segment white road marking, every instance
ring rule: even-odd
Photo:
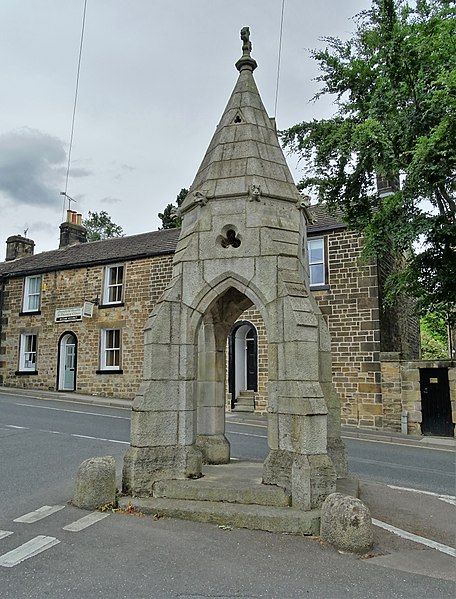
[[[93,412],[79,410],[75,410],[45,406],[38,406],[16,402],[16,405],[26,407],[38,409],[44,409],[48,410],[65,412],[81,414],[91,416],[97,416],[116,419],[120,419],[129,420],[129,417],[125,417],[114,415],[105,414]]]
[[[5,424],[4,426],[8,427],[6,428],[19,429],[24,430],[28,430],[28,427],[13,425]]]
[[[37,555],[46,550],[61,542],[57,538],[42,535],[41,534],[13,550],[1,556],[0,557],[0,566],[7,567],[12,567],[17,565],[23,561]]]
[[[234,431],[227,431],[228,434],[242,435],[247,436],[263,438],[267,438],[268,437],[264,435],[260,435],[249,433]]]
[[[227,425],[231,424],[236,425],[252,427],[257,428],[263,428],[267,429],[268,427],[267,425],[255,424],[246,423],[229,419],[227,419]]]
[[[377,443],[400,446],[403,447],[408,447],[431,451],[435,451],[455,453],[455,449],[448,449],[433,447],[429,447],[415,444],[400,442],[385,441],[376,439],[369,439],[361,438],[354,436],[345,435],[341,435],[341,439],[347,439],[356,441],[360,442]]]
[[[130,443],[129,441],[113,440],[114,439],[100,438],[86,435],[76,434],[71,434],[69,435],[73,437],[86,439],[103,441],[122,444],[126,444],[129,445]]]
[[[447,554],[451,556],[456,557],[456,549],[429,539],[419,536],[404,530],[398,528],[378,520],[372,518],[372,524],[376,526],[384,529],[396,535],[401,537],[421,544]]]
[[[13,520],[14,522],[25,523],[33,523],[42,519],[52,514],[65,508],[65,505],[59,505],[51,506],[45,505],[34,511],[26,514]]]
[[[387,485],[389,488],[402,491],[406,491],[416,493],[422,494],[430,496],[435,497],[440,500],[452,505],[456,505],[456,497],[454,496],[444,494],[440,494],[433,492],[417,489],[392,485]]]
[[[111,514],[95,511],[75,521],[68,525],[63,527],[63,530],[74,532],[78,532],[109,516]]]
[[[127,407],[105,403],[97,403],[94,401],[79,401],[72,399],[53,398],[41,397],[33,395],[23,394],[15,394],[0,389],[0,395],[5,395],[10,398],[15,397],[28,398],[40,401],[46,401],[66,403],[82,405],[87,406],[96,406],[104,408],[114,409],[118,409],[131,411],[131,406]]]
[[[13,534],[13,532],[11,531],[6,531],[0,530],[0,539],[6,538],[7,537]]]
[[[399,469],[404,470],[409,470],[422,472],[437,473],[447,477],[454,478],[454,474],[439,470],[427,468],[410,466],[405,465],[396,463],[370,459],[351,457],[353,456],[348,456],[349,461],[369,464],[380,465],[386,467]]]

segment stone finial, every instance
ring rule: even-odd
[[[244,56],[249,56],[250,58],[250,54],[252,49],[252,45],[250,41],[250,31],[249,27],[243,27],[240,32],[240,37],[243,43],[242,47],[243,55]]]
[[[236,67],[240,72],[244,70],[249,70],[252,72],[257,67],[257,63],[251,56],[252,44],[250,41],[250,31],[249,27],[243,27],[240,32],[240,37],[243,43],[242,48],[243,55],[236,63]]]

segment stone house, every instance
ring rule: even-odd
[[[173,257],[180,230],[170,229],[85,244],[85,232],[76,214],[69,210],[67,221],[60,226],[60,249],[33,255],[34,242],[21,236],[8,237],[6,261],[0,264],[0,382],[6,386],[80,392],[94,395],[133,398],[141,383],[143,358],[143,329],[147,318],[171,278]],[[308,249],[311,289],[328,323],[332,340],[333,382],[341,399],[342,422],[349,425],[400,430],[403,410],[408,412],[408,432],[420,433],[422,420],[420,372],[443,385],[443,413],[423,431],[453,434],[456,391],[455,370],[452,363],[419,363],[419,325],[406,305],[381,308],[383,281],[389,265],[362,262],[362,237],[347,228],[339,217],[327,214],[319,205],[309,209],[313,222],[308,227]],[[267,411],[268,348],[264,324],[259,313],[251,307],[238,319],[227,340],[227,409]]]

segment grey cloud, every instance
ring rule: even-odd
[[[45,205],[54,207],[59,206],[61,202],[60,191],[64,183],[65,173],[66,152],[62,140],[40,131],[28,128],[23,128],[0,135],[0,192],[8,199],[15,204],[29,205],[34,206]],[[85,169],[77,168],[73,171],[72,176],[81,177],[91,173]]]
[[[107,204],[116,204],[121,202],[122,200],[118,198],[107,196],[109,197],[105,197],[100,200],[100,203]]]

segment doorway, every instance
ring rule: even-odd
[[[421,397],[422,419],[421,430],[423,435],[449,436],[453,436],[454,432],[454,425],[452,422],[452,417],[449,388],[448,368],[425,368],[420,370],[420,383]]]
[[[74,391],[76,388],[77,351],[77,340],[75,335],[71,332],[67,332],[62,335],[59,342],[59,346],[58,359],[59,363],[58,374],[58,390],[70,391]]]
[[[248,392],[255,393],[258,389],[258,335],[255,327],[250,321],[239,321],[234,324],[230,332],[228,340],[229,351],[228,370],[228,385],[231,396],[231,405],[232,409],[235,407],[239,397],[242,392]]]

